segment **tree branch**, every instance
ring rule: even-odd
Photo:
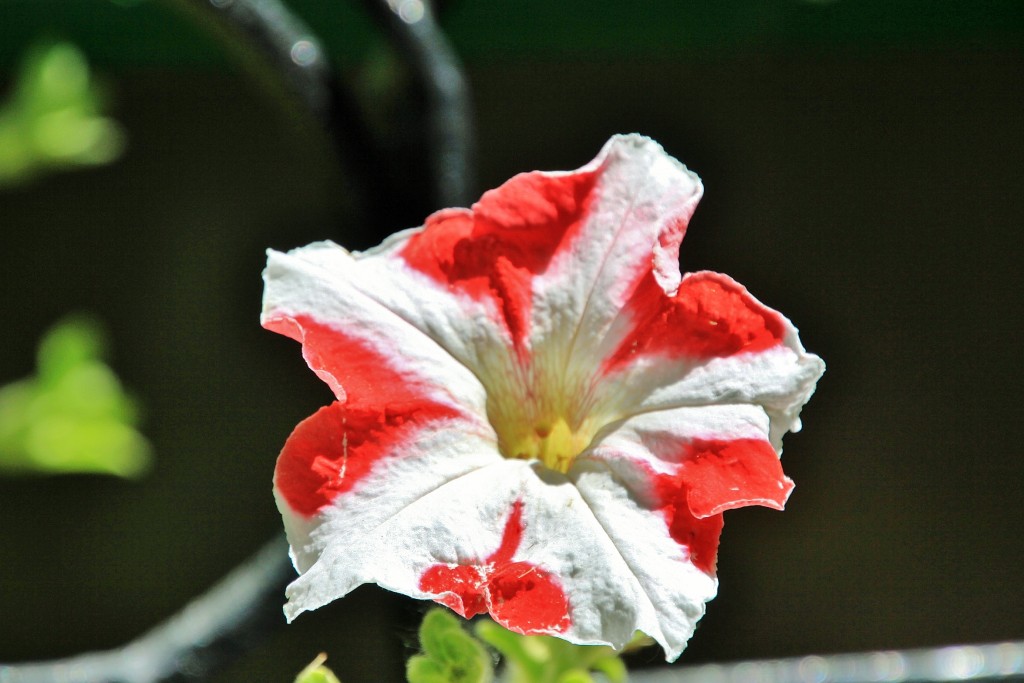
[[[0,666],[0,683],[151,683],[200,680],[249,649],[268,632],[286,624],[280,607],[285,586],[296,576],[288,558],[286,541],[282,535],[275,538],[209,590],[166,621],[125,646],[113,650],[82,654],[54,661]]]
[[[326,50],[315,33],[280,0],[165,0],[173,7],[187,15],[214,36],[256,82],[305,128],[304,123],[309,120],[315,121],[326,136],[340,163],[351,172],[358,196],[366,198],[367,215],[371,223],[375,221],[376,209],[391,205],[395,191],[385,156],[374,138],[355,99],[342,82],[328,57]]]
[[[474,199],[474,126],[468,86],[459,60],[436,22],[430,0],[363,0],[373,14],[383,21],[410,67],[426,97],[426,123],[434,208],[468,205]]]
[[[326,128],[331,128],[332,84],[334,76],[319,40],[310,29],[279,0],[168,0],[171,6],[192,17],[195,22],[215,34],[222,44],[269,90],[279,97],[287,106],[311,115]]]

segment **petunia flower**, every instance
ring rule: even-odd
[[[296,426],[278,459],[273,486],[300,577],[288,587],[287,618],[324,605],[368,582],[416,598],[437,600],[464,617],[485,613],[514,632],[556,635],[576,643],[623,646],[638,629],[661,643],[670,661],[678,657],[717,588],[715,565],[723,511],[752,504],[781,509],[793,486],[780,467],[781,438],[799,427],[798,415],[825,366],[804,350],[792,324],[723,274],[700,272],[679,276],[678,248],[703,189],[699,178],[646,137],[624,136],[612,138],[594,161],[576,171],[521,173],[467,209],[444,210],[362,254],[325,241],[286,253],[270,251],[262,325],[300,341],[307,364],[332,388],[337,400]]]

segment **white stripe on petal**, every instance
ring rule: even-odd
[[[663,520],[658,513],[636,499],[609,470],[599,462],[579,463],[571,473],[577,489],[626,566],[630,575],[642,592],[641,611],[634,627],[655,639],[664,649],[668,660],[673,660],[681,653],[705,609],[704,603],[716,595],[717,580],[696,568],[670,536]]]
[[[417,326],[364,291],[376,284],[383,289],[415,289],[419,283],[377,281],[345,248],[329,242],[320,242],[286,253],[268,251],[268,264],[264,276],[266,282],[263,321],[306,315],[324,324],[371,344],[393,363],[393,369],[421,379],[423,386],[432,393],[431,398],[445,402],[486,419],[486,393],[484,387],[468,368],[422,327]],[[344,400],[344,388],[331,378],[322,375],[340,400]]]
[[[588,376],[603,357],[598,348],[641,277],[653,268],[660,285],[672,292],[679,282],[678,248],[687,224],[703,192],[700,179],[653,141],[639,135],[612,137],[595,160],[578,171],[601,169],[590,209],[574,241],[555,255],[547,271],[534,279],[533,345],[541,355],[552,354],[556,357],[544,362],[554,365],[561,363],[569,375]]]
[[[419,502],[461,479],[490,466],[506,462],[498,454],[493,440],[474,433],[473,425],[461,425],[447,422],[434,429],[422,430],[403,446],[401,453],[395,457],[382,459],[348,492],[339,496],[331,506],[324,509],[308,522],[292,514],[286,504],[279,500],[296,566],[303,574],[288,587],[286,613],[290,619],[342,597],[359,585],[372,581],[382,557],[382,543],[391,542],[400,546],[402,539],[390,538],[386,532],[394,519]]]

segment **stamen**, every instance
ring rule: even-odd
[[[586,446],[589,440],[586,435],[575,432],[564,418],[558,417],[553,420],[546,420],[531,428],[526,428],[521,431],[518,439],[510,440],[509,448],[503,448],[506,457],[541,461],[546,467],[563,473],[567,472],[576,457]]]

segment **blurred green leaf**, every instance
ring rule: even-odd
[[[68,317],[48,332],[41,341],[37,353],[37,367],[40,379],[45,383],[56,382],[74,368],[104,355],[106,348],[106,340],[103,330],[93,319],[83,316]]]
[[[0,107],[0,186],[22,183],[48,171],[106,164],[117,158],[124,148],[124,135],[117,123],[101,114],[101,98],[99,88],[91,79],[87,62],[79,50],[69,43],[58,42],[38,45],[28,51],[10,99]]]
[[[624,683],[627,679],[626,666],[619,657],[620,652],[605,646],[583,646],[573,644],[556,637],[535,635],[525,636],[510,631],[493,622],[483,621],[477,625],[476,632],[480,639],[498,651],[504,657],[506,668],[503,680],[509,683],[594,683],[591,672],[600,672],[612,683]]]
[[[463,629],[459,621],[451,614],[441,609],[433,609],[426,614],[419,630],[419,635],[424,654],[412,656],[407,665],[407,678],[410,683],[490,683],[493,679],[493,668],[489,655],[480,643]]]
[[[308,666],[303,669],[295,679],[295,683],[340,683],[340,681],[332,671],[323,664],[327,658],[326,654],[320,653]]]
[[[137,409],[113,372],[101,359],[104,346],[102,331],[96,323],[86,318],[70,318],[56,325],[41,341],[38,353],[38,374],[34,377],[0,387],[0,470],[30,473],[99,473],[130,477],[141,475],[150,462],[150,445],[136,429]]]

